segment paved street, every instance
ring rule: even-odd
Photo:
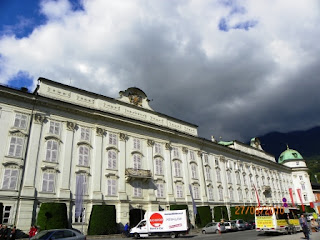
[[[189,235],[177,238],[177,239],[184,239],[192,240],[199,239],[208,239],[231,240],[261,240],[300,240],[304,237],[302,232],[292,235],[269,235],[259,234],[254,230],[249,230],[245,231],[233,232],[228,233],[218,234],[208,234],[204,235],[200,233],[192,233]],[[97,237],[93,236],[87,236],[87,240],[94,239],[116,239],[114,240],[120,239],[118,240],[123,239],[120,235],[115,235],[111,236],[101,236]],[[313,233],[310,237],[311,240],[320,240],[320,232],[316,232],[318,233]],[[171,238],[157,237],[151,237],[147,239],[169,239]],[[129,238],[127,239],[131,239],[133,238]]]

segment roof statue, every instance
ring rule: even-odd
[[[146,94],[140,89],[135,87],[131,87],[124,91],[120,91],[119,93],[120,97],[118,100],[132,104],[138,107],[140,107],[154,111],[153,110],[149,105],[149,101],[151,101],[148,99]]]

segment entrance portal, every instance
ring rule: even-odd
[[[129,212],[129,216],[130,226],[131,228],[134,227],[144,218],[145,210],[141,209],[131,209]]]

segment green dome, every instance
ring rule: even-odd
[[[278,163],[282,164],[284,161],[289,160],[303,160],[303,157],[302,156],[298,151],[291,149],[288,148],[288,149],[281,153],[280,157],[279,155]]]

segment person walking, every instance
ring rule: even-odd
[[[29,233],[29,239],[36,235],[37,231],[37,230],[36,226],[32,225],[30,228]]]
[[[311,224],[310,224],[312,232],[316,232],[319,231],[319,226],[318,221],[317,223],[313,217],[311,220]]]
[[[124,228],[124,232],[127,237],[129,236],[129,231],[130,227],[128,223],[127,222]]]
[[[3,229],[2,231],[1,238],[0,239],[3,240],[7,240],[9,235],[9,230],[6,225],[2,225]]]
[[[308,226],[307,221],[303,214],[301,214],[301,216],[299,220],[299,222],[302,228],[305,238],[305,239],[309,240],[310,239],[309,236],[309,230]]]
[[[11,231],[10,235],[9,240],[15,240],[16,238],[16,226],[13,226],[11,230]]]

